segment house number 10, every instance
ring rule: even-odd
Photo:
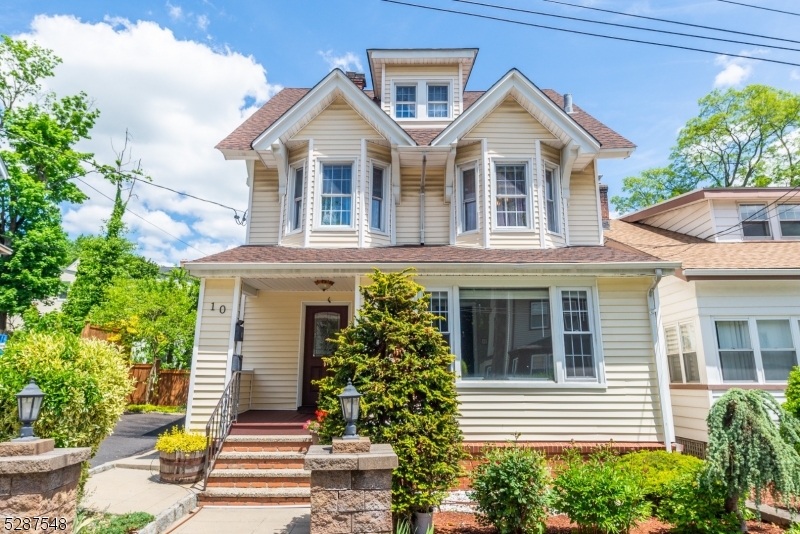
[[[220,305],[218,308],[218,310],[220,314],[224,314],[226,310],[226,306],[224,305]],[[211,311],[215,311],[214,307],[216,303],[212,302],[211,305]]]

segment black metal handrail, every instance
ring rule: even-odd
[[[210,473],[229,433],[232,425],[238,419],[239,396],[241,381],[241,371],[233,371],[231,378],[222,394],[219,402],[213,411],[206,426],[206,439],[207,445],[205,457],[203,491],[207,486],[207,480]]]

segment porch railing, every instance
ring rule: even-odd
[[[230,431],[232,424],[237,420],[239,412],[239,398],[242,371],[233,371],[231,378],[225,388],[219,402],[213,411],[206,426],[206,439],[207,445],[204,470],[203,489],[207,488],[207,479],[223,446],[224,442]]]

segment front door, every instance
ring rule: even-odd
[[[347,318],[348,308],[344,306],[306,306],[303,376],[302,397],[302,406],[306,408],[316,407],[319,394],[319,387],[311,382],[321,379],[325,373],[324,363],[321,358],[332,355],[335,351],[335,344],[328,341],[334,334],[347,325]]]

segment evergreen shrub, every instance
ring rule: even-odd
[[[484,462],[475,468],[471,475],[471,491],[468,496],[477,503],[478,521],[484,525],[493,525],[500,534],[511,534],[540,533],[544,532],[547,515],[548,487],[551,482],[543,453],[516,445],[508,447],[489,447],[484,452]]]
[[[644,483],[644,490],[647,498],[656,509],[664,498],[669,495],[668,485],[684,474],[691,474],[696,472],[697,468],[704,463],[700,460],[692,456],[669,452],[664,450],[644,451],[626,454],[620,458],[620,465],[640,474]]]
[[[412,512],[427,512],[440,503],[462,472],[459,462],[465,457],[458,420],[458,406],[454,375],[451,369],[454,358],[441,334],[433,325],[435,317],[429,310],[429,300],[409,270],[397,273],[384,273],[376,269],[371,276],[373,284],[360,288],[363,303],[355,321],[332,338],[338,348],[332,356],[325,358],[328,375],[317,382],[320,388],[319,409],[326,413],[319,427],[320,442],[327,443],[344,432],[344,423],[337,395],[342,392],[349,377],[361,395],[362,415],[357,424],[359,434],[370,438],[373,443],[390,443],[399,458],[399,467],[394,471],[392,494],[393,512],[406,516]]]
[[[608,447],[600,447],[591,453],[586,462],[574,446],[566,449],[560,458],[561,462],[553,486],[553,507],[558,511],[565,514],[583,530],[608,534],[627,533],[630,529],[650,515],[651,506],[646,497],[643,478],[640,473],[619,461],[619,456],[614,454]]]
[[[739,531],[739,522],[735,513],[725,511],[726,489],[721,482],[705,483],[706,466],[702,461],[665,483],[663,496],[657,509],[658,518],[675,526],[675,531],[696,534],[710,534],[733,533]]]
[[[785,410],[796,418],[800,419],[800,367],[794,366],[789,375],[787,386],[785,393],[786,401],[783,406]]]

